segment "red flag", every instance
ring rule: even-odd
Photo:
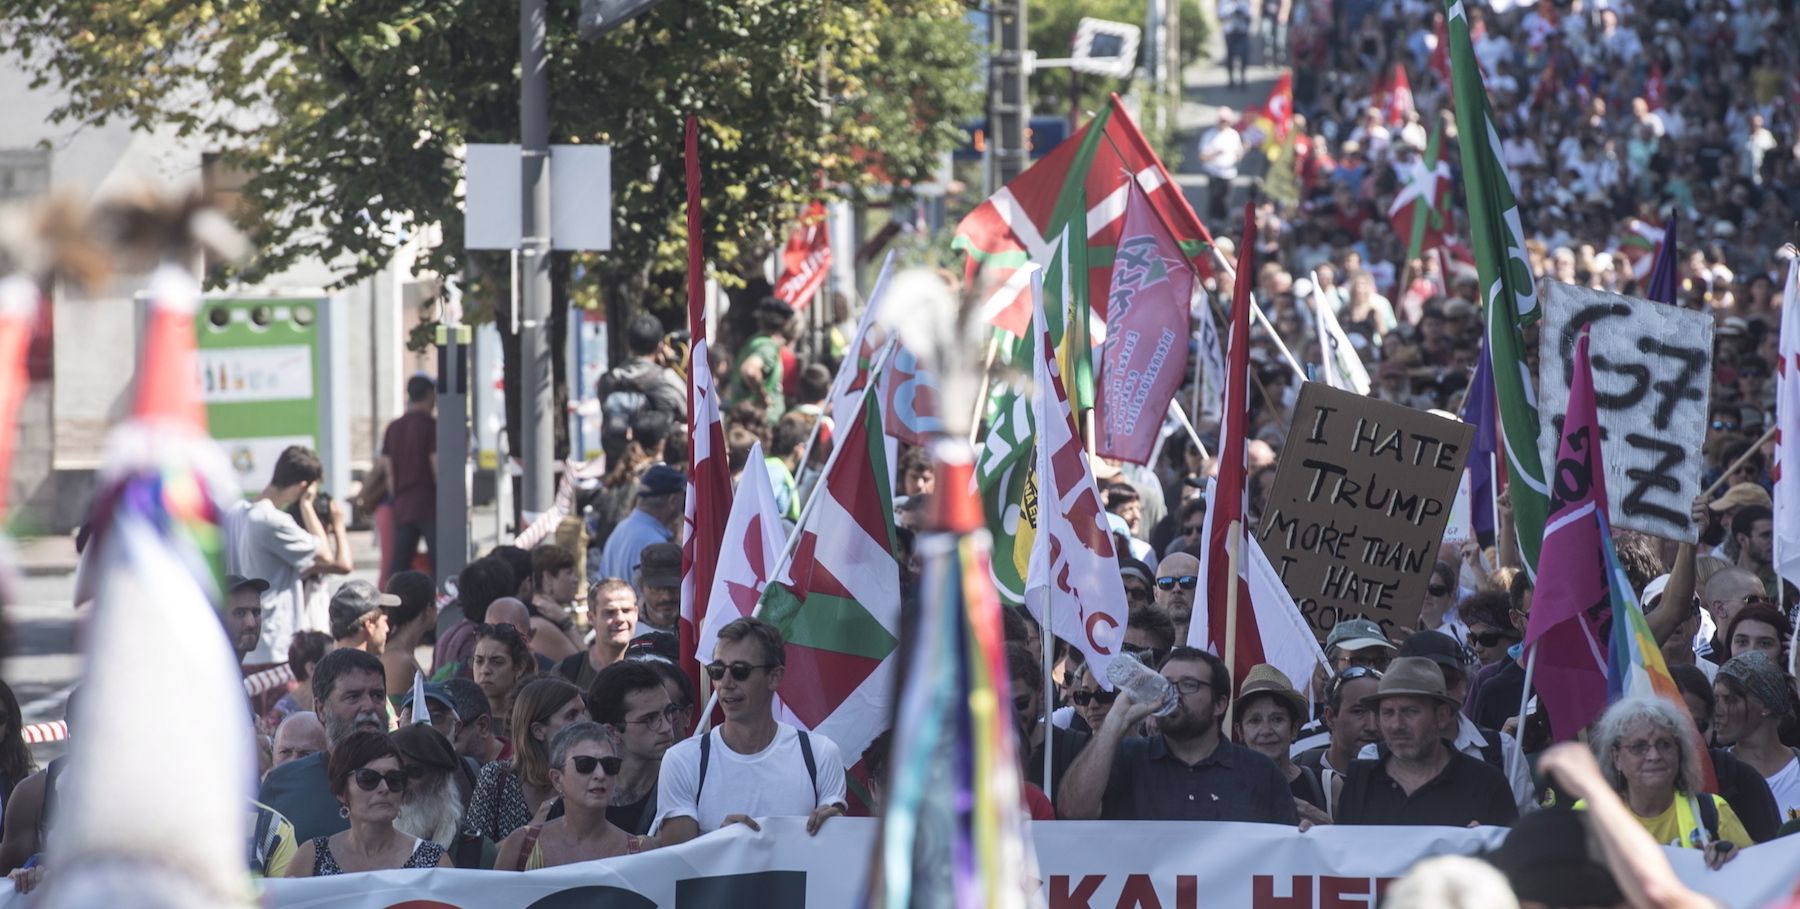
[[[885,422],[884,431],[888,436],[911,445],[925,445],[931,436],[945,432],[939,408],[939,389],[935,377],[905,347],[895,347],[891,362],[879,379],[882,408]]]
[[[688,306],[690,343],[696,343],[705,338],[704,266],[700,176],[700,165],[698,153],[698,118],[691,115],[686,120],[684,143],[687,198],[686,205],[688,256]],[[689,413],[693,414],[694,400],[689,400]]]
[[[1142,185],[1160,214],[1179,238],[1184,253],[1204,274],[1210,274],[1209,253],[1212,238],[1115,95],[1106,109],[1049,153],[985,201],[959,223],[953,247],[967,253],[966,286],[983,289],[982,318],[1016,335],[1026,335],[1032,316],[1029,270],[1020,267],[1029,260],[1047,269],[1063,223],[1054,223],[1059,198],[1066,192],[1086,192],[1087,241],[1091,250],[1115,244],[1124,215],[1127,175]],[[1110,283],[1110,262],[1096,255],[1089,260],[1089,300],[1102,301]],[[1102,135],[1097,143],[1086,142],[1088,131],[1098,127]]]
[[[814,200],[805,210],[795,231],[790,237],[782,254],[784,271],[776,282],[774,295],[796,309],[802,309],[810,303],[827,275],[832,261],[825,206],[820,202]]]
[[[682,539],[683,567],[679,637],[681,663],[699,691],[699,665],[693,658],[699,629],[704,626],[706,596],[712,589],[731,506],[732,492],[723,429],[706,340],[702,336],[693,344],[689,377],[689,421],[690,443]]]
[[[1552,497],[1537,574],[1537,588],[1525,639],[1534,688],[1548,712],[1555,740],[1570,741],[1606,708],[1608,700],[1608,637],[1604,630],[1611,617],[1602,521],[1607,503],[1593,384],[1585,333],[1577,345],[1575,365],[1556,463],[1547,473],[1553,478]]]
[[[1266,100],[1259,106],[1251,108],[1245,112],[1244,120],[1248,125],[1245,141],[1247,145],[1258,145],[1266,150],[1277,146],[1286,141],[1292,130],[1293,105],[1292,76],[1290,71],[1284,71],[1278,78]]]
[[[1374,105],[1383,112],[1385,123],[1391,130],[1405,125],[1409,115],[1416,112],[1413,95],[1404,65],[1396,60],[1388,72],[1384,75],[1376,91]]]
[[[1189,300],[1196,280],[1174,237],[1157,218],[1140,186],[1132,185],[1119,241],[1116,247],[1106,311],[1107,337],[1102,346],[1096,414],[1097,452],[1103,456],[1146,464],[1157,441],[1161,424],[1171,398],[1186,374]]]
[[[32,340],[41,298],[40,288],[36,281],[18,274],[0,281],[0,425],[16,427],[19,408],[29,384],[27,350]],[[4,514],[16,435],[9,431],[0,434],[0,514]]]
[[[1660,61],[1653,59],[1650,65],[1644,93],[1644,97],[1648,107],[1652,111],[1658,111],[1664,107],[1666,98],[1666,88],[1664,76]]]

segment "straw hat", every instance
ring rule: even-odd
[[[1362,698],[1365,705],[1374,706],[1385,698],[1399,696],[1418,697],[1435,700],[1454,707],[1460,707],[1462,703],[1447,695],[1443,672],[1435,662],[1425,657],[1401,657],[1394,660],[1381,680],[1377,693]]]
[[[1252,696],[1258,694],[1270,694],[1284,700],[1304,722],[1308,714],[1306,699],[1294,689],[1289,678],[1277,668],[1269,664],[1258,664],[1249,669],[1239,693],[1240,706]]]

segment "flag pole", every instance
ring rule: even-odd
[[[1297,376],[1304,382],[1307,378],[1304,370],[1276,331],[1255,299],[1254,294],[1249,294],[1248,300],[1253,321],[1259,322],[1269,337],[1275,344],[1283,358]],[[1214,245],[1210,250],[1216,262],[1224,271],[1225,277],[1231,282],[1236,282],[1236,269]]]
[[[1043,621],[1040,626],[1043,680],[1043,701],[1041,710],[1044,724],[1044,737],[1043,788],[1046,796],[1054,806],[1055,796],[1052,769],[1054,748],[1053,741],[1054,724],[1052,715],[1053,689],[1054,635],[1051,630],[1054,626],[1051,619],[1054,598],[1054,589],[1044,597],[1043,610]],[[1026,730],[1026,742],[1029,743],[1030,730]]]
[[[1520,701],[1517,723],[1515,729],[1516,739],[1520,744],[1519,750],[1522,755],[1524,749],[1523,745],[1528,706],[1532,691],[1532,682],[1539,648],[1535,645],[1528,647],[1525,674]]]
[[[1211,456],[1206,447],[1202,442],[1188,416],[1177,399],[1172,402],[1174,412],[1179,422],[1192,442],[1196,445],[1203,458],[1211,460]]]
[[[1724,484],[1731,474],[1744,464],[1768,441],[1773,437],[1779,428],[1778,424],[1769,427],[1748,449],[1726,468],[1714,482],[1703,491],[1702,495],[1710,496]]]
[[[1237,646],[1237,618],[1239,595],[1239,570],[1242,526],[1240,520],[1233,520],[1227,527],[1227,579],[1224,660],[1228,675],[1236,676],[1235,661]],[[1234,678],[1231,692],[1227,690],[1228,703],[1224,726],[1224,736],[1229,736],[1236,704],[1235,689],[1243,680]]]
[[[971,417],[968,439],[971,446],[974,444],[982,426],[982,417],[991,384],[992,367],[997,355],[999,343],[998,333],[990,336],[985,355],[980,387]]]
[[[786,571],[802,536],[801,532],[818,501],[818,493],[845,446],[835,445],[820,473],[820,477],[803,506],[802,511],[793,531],[789,534],[781,552],[768,574],[767,583],[774,583]],[[896,336],[886,343],[871,366],[870,374],[871,380],[863,390],[859,403],[859,413],[866,409],[867,397],[878,385],[873,379],[886,364],[890,354],[899,341]],[[709,697],[701,717],[709,717],[717,703],[717,692],[716,688]],[[760,595],[750,617],[760,617],[762,602]],[[701,592],[695,591],[696,598]]]

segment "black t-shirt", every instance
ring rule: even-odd
[[[606,813],[609,822],[630,834],[641,835],[648,834],[656,813],[658,787],[653,783],[642,798],[630,803],[609,806]]]
[[[1466,827],[1470,822],[1491,826],[1511,826],[1518,818],[1517,806],[1505,775],[1478,758],[1462,754],[1446,742],[1441,744],[1451,757],[1441,772],[1410,795],[1386,773],[1391,756],[1373,761],[1355,761],[1350,768],[1335,820],[1340,824],[1363,825],[1404,825]]]

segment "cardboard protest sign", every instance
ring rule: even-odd
[[[1339,620],[1357,617],[1371,618],[1385,629],[1415,626],[1473,435],[1472,425],[1311,382],[1303,386],[1256,537],[1308,624],[1322,640]]]
[[[1574,343],[1583,326],[1592,326],[1590,348],[1611,522],[1616,527],[1640,531],[1668,539],[1694,541],[1699,530],[1689,520],[1690,503],[1700,492],[1712,365],[1713,321],[1709,315],[1646,300],[1552,282],[1546,292],[1540,334],[1539,398],[1540,444],[1546,465],[1553,462],[1573,373]]]

